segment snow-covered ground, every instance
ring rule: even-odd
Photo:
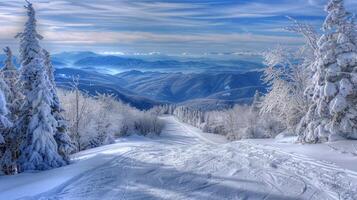
[[[200,130],[179,122],[174,117],[163,117],[167,125],[161,137],[147,138],[136,136],[121,139],[115,144],[81,152],[73,156],[74,164],[61,168],[33,174],[29,173],[5,177],[0,177],[0,199],[57,199],[73,200],[82,199],[218,199],[285,199],[357,199],[357,142],[349,141],[317,145],[302,145],[278,142],[274,140],[248,140],[229,143],[222,137],[215,135],[202,133]]]

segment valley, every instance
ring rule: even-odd
[[[265,92],[265,87],[260,80],[261,72],[231,73],[173,73],[151,72],[131,71],[120,73],[115,75],[103,74],[95,71],[69,68],[61,68],[56,70],[56,80],[59,86],[65,88],[70,88],[73,77],[79,77],[81,89],[95,95],[96,92],[107,93],[113,93],[121,100],[141,109],[149,108],[153,105],[171,103],[187,105],[192,101],[217,101],[228,106],[238,103],[249,103],[255,92],[256,91]],[[144,105],[138,105],[141,101]],[[207,106],[211,105],[213,103],[208,103]]]

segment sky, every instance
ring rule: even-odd
[[[286,16],[290,16],[301,21],[311,23],[318,30],[322,23],[326,14],[323,10],[324,5],[328,0],[158,0],[61,0],[31,0],[37,12],[39,33],[45,37],[41,44],[53,52],[74,51],[85,51],[104,52],[112,54],[147,54],[155,52],[166,54],[204,54],[214,52],[231,52],[260,51],[271,48],[278,44],[295,47],[301,45],[303,40],[300,36],[283,30],[290,23]],[[25,0],[6,0],[0,2],[0,46],[10,46],[16,49],[19,44],[13,36],[22,29],[26,19],[24,6]],[[345,3],[350,11],[357,11],[357,0],[346,0]]]

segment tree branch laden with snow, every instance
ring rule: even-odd
[[[317,59],[312,68],[314,72],[313,79],[313,84],[308,93],[313,102],[301,123],[299,131],[301,141],[313,143],[317,142],[330,141],[343,137],[348,138],[357,139],[357,78],[357,55],[356,32],[354,22],[351,14],[346,11],[343,4],[344,0],[330,0],[326,8],[328,15],[323,25],[324,35],[319,39],[318,44]]]

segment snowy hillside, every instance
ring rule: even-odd
[[[273,140],[244,140],[239,142],[229,143],[222,137],[215,135],[203,133],[197,129],[179,122],[174,118],[169,116],[163,118],[167,125],[161,137],[149,139],[137,136],[120,139],[114,144],[81,152],[72,156],[73,164],[60,168],[34,174],[28,173],[0,178],[0,199],[74,199],[205,199],[307,199],[357,199],[357,166],[353,163],[357,162],[357,142],[353,141],[316,145],[305,145],[281,143]]]

